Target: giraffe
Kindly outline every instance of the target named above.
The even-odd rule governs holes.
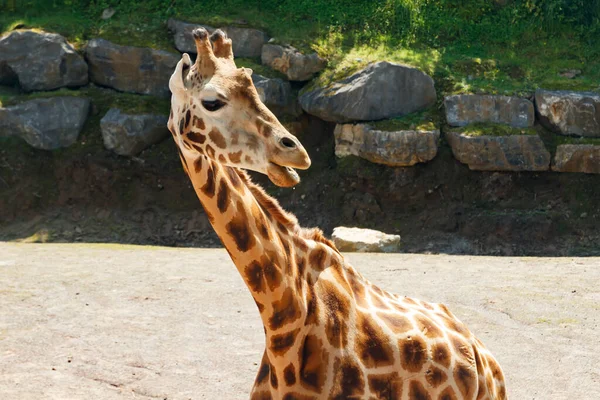
[[[251,79],[252,70],[235,66],[230,39],[218,29],[210,37],[204,28],[193,30],[198,56],[195,63],[184,53],[169,81],[172,98],[168,126],[175,140],[184,170],[188,175],[210,221],[251,293],[259,311],[265,334],[265,350],[250,396],[252,400],[281,399],[289,400],[328,399],[491,399],[507,399],[502,370],[490,352],[445,306],[391,294],[372,284],[351,266],[319,229],[301,229],[295,216],[283,210],[275,199],[267,195],[246,173],[246,169],[266,174],[275,185],[289,188],[300,181],[295,169],[307,169],[312,161],[297,138],[290,134],[260,100]]]

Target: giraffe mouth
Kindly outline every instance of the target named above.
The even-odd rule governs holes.
[[[279,165],[272,162],[269,162],[267,169],[267,175],[272,182],[276,185],[282,187],[290,187],[294,186],[300,182],[300,178],[297,172],[293,168]]]

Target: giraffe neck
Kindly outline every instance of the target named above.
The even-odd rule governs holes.
[[[306,314],[306,299],[299,280],[303,274],[297,261],[300,255],[296,250],[294,244],[304,240],[295,233],[298,228],[295,218],[285,213],[276,202],[250,181],[248,177],[243,171],[217,163],[204,155],[196,154],[189,156],[182,152],[182,161],[211,224],[228,252],[250,291],[258,307],[268,340],[279,335],[281,341],[285,338],[281,335],[299,328]]]

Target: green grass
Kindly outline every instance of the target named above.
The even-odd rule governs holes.
[[[553,157],[556,152],[557,147],[564,144],[585,145],[596,145],[600,146],[600,138],[595,138],[577,137],[560,135],[545,129],[540,128],[538,131],[539,135],[550,152]]]
[[[534,128],[517,128],[502,124],[488,123],[475,123],[462,127],[449,129],[453,132],[456,132],[470,137],[493,136],[497,136],[530,135],[537,135],[537,130]]]
[[[254,73],[261,75],[268,78],[278,78],[282,79],[287,80],[287,76],[266,66],[261,64],[256,60],[248,58],[236,58],[235,60],[237,67],[244,67],[252,69]]]
[[[438,129],[436,121],[438,117],[432,109],[426,111],[414,113],[398,118],[389,119],[367,123],[375,130],[388,131],[413,130],[422,131],[430,131]]]
[[[384,0],[380,1],[314,0],[205,0],[151,0],[140,2],[129,0],[28,0],[20,1],[0,0],[0,33],[19,26],[62,33],[80,49],[90,38],[101,37],[117,43],[175,51],[166,23],[170,17],[216,26],[233,25],[255,27],[265,30],[280,43],[290,43],[304,51],[316,51],[331,62],[314,84],[322,86],[349,75],[370,62],[384,60],[402,63],[420,68],[433,76],[439,91],[445,94],[468,93],[528,94],[539,88],[600,91],[600,47],[596,38],[600,35],[600,0],[512,0],[505,7],[488,0]],[[259,66],[256,60],[239,60],[240,64],[268,76],[276,75]],[[583,73],[574,79],[559,76],[561,71],[578,68]],[[109,6],[117,12],[108,20],[101,20],[102,11]]]

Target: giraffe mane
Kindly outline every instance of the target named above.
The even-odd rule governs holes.
[[[276,199],[268,195],[260,185],[252,181],[247,172],[238,168],[233,168],[254,196],[257,201],[262,208],[279,223],[286,227],[289,230],[297,234],[302,238],[319,242],[331,248],[339,254],[339,251],[333,242],[325,237],[323,231],[318,228],[304,228],[300,227],[297,218],[292,214],[284,210]]]

